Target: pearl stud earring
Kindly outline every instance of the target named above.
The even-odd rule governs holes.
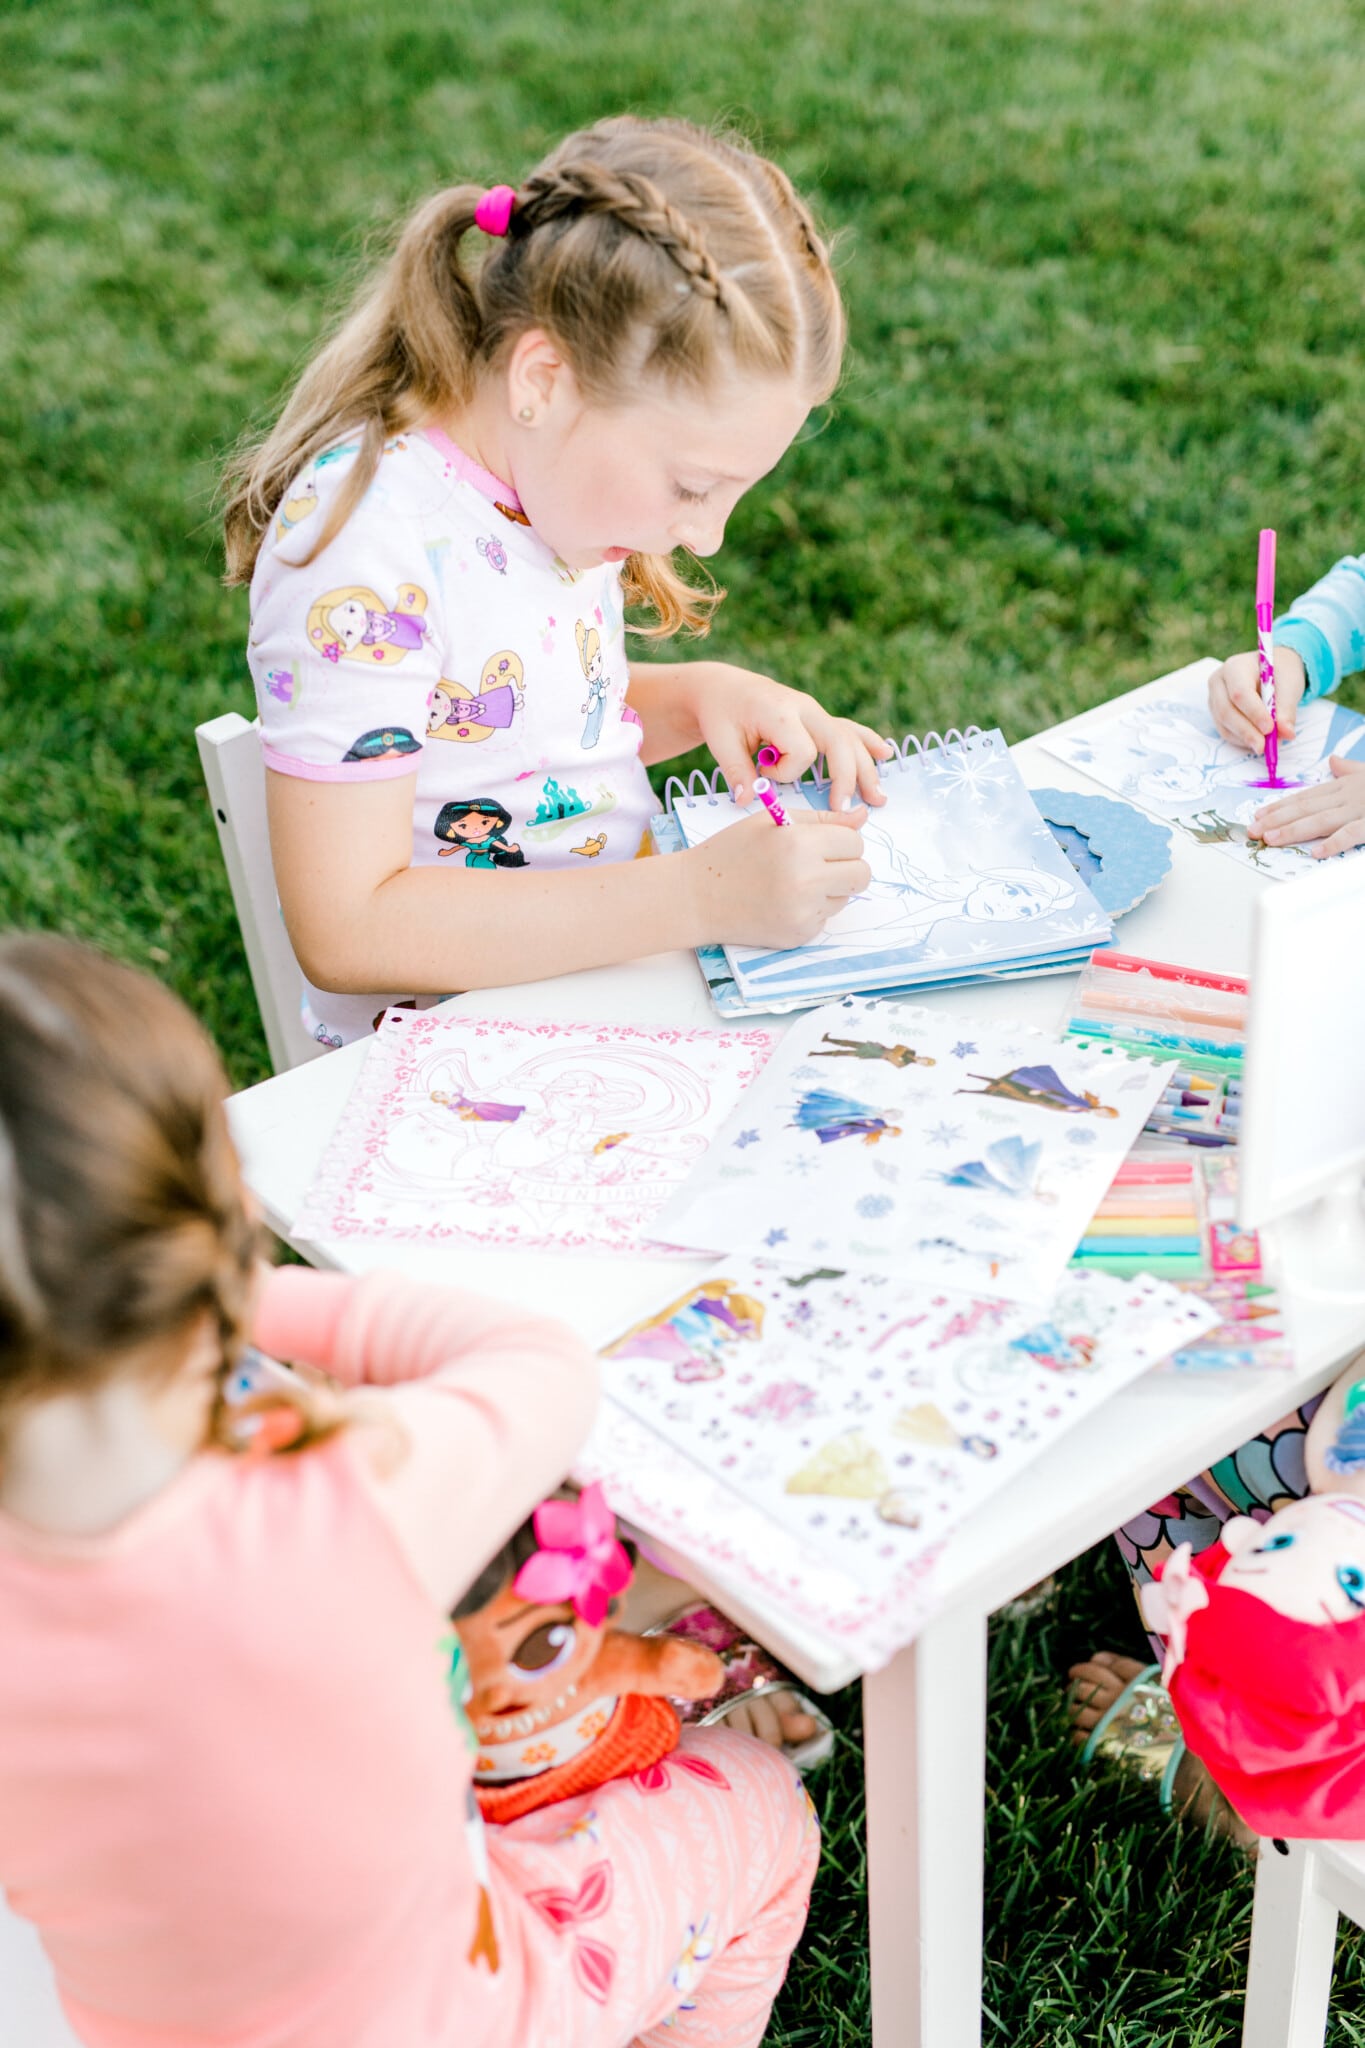
[[[534,420],[535,415],[533,407],[529,405],[524,405],[519,409],[518,417],[521,422],[529,424]]]

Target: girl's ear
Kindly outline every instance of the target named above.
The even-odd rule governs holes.
[[[541,425],[549,411],[578,413],[583,407],[576,378],[558,346],[544,331],[534,327],[524,332],[512,347],[506,370],[508,407],[512,418],[528,426]],[[567,416],[562,424],[572,424]]]

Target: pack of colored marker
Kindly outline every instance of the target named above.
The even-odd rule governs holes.
[[[1148,1133],[1199,1148],[1215,1150],[1236,1144],[1240,1121],[1248,985],[1244,980],[1103,950],[1093,956],[1069,1005],[1064,1027],[1067,1035],[1085,1044],[1097,1044],[1171,1063],[1171,1079],[1146,1126]]]

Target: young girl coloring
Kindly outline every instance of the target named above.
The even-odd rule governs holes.
[[[595,1360],[565,1330],[521,1312],[428,1284],[262,1268],[222,1109],[224,1078],[206,1039],[165,990],[61,939],[0,941],[0,1701],[0,1888],[42,1932],[67,2015],[88,2048],[626,2048],[756,2048],[804,1918],[819,1840],[792,1768],[771,1747],[723,1729],[691,1729],[661,1766],[484,1832],[470,1793],[472,1753],[446,1616],[538,1500],[559,1481],[586,1431],[595,1399]],[[299,1396],[235,1424],[222,1399],[249,1327],[262,1346],[352,1384],[344,1396]]]
[[[386,1001],[526,980],[714,940],[785,946],[806,942],[868,879],[852,799],[881,802],[876,763],[890,750],[870,729],[829,715],[808,695],[720,662],[628,662],[622,611],[632,601],[653,612],[655,631],[702,630],[718,598],[683,581],[672,556],[714,554],[738,498],[774,466],[839,374],[845,322],[826,247],[786,177],[766,159],[682,122],[615,119],[568,138],[518,188],[457,186],[438,194],[407,223],[393,257],[306,372],[271,433],[234,466],[226,518],[228,576],[251,581],[251,658],[264,740],[273,860],[283,912],[308,984],[305,1013],[323,1043],[363,1034]],[[781,833],[761,814],[687,853],[636,863],[655,804],[644,768],[705,742],[741,799],[749,796],[758,746],[776,745],[784,778],[826,755],[836,814]]]
[[[1342,558],[1273,625],[1277,731],[1282,739],[1293,739],[1299,704],[1329,695],[1346,676],[1365,668],[1365,556]],[[1264,805],[1253,821],[1253,829],[1272,846],[1306,845],[1316,858],[1327,858],[1365,843],[1365,759],[1334,755],[1329,779]],[[1209,709],[1223,737],[1242,747],[1263,753],[1271,721],[1258,689],[1258,658],[1254,651],[1233,656],[1209,677]]]

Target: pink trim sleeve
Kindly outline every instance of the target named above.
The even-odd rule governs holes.
[[[309,762],[280,752],[263,741],[261,751],[265,766],[279,773],[299,779],[333,783],[396,779],[406,775],[415,776],[420,753],[365,761],[325,763]]]

